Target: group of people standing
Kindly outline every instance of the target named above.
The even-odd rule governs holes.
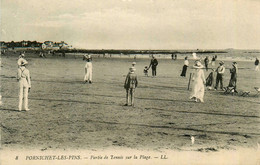
[[[206,71],[208,71],[210,62],[214,68],[215,64],[215,62],[217,58],[217,57],[215,54],[212,58],[212,60],[210,61],[208,56],[206,56],[206,58],[204,60],[205,67]],[[181,74],[180,76],[182,77],[186,77],[186,72],[189,65],[188,57],[186,56],[184,59],[184,63]],[[193,53],[193,58],[197,59],[196,53]]]
[[[259,60],[260,59],[256,58],[255,63],[255,71],[259,71]]]
[[[24,110],[29,112],[28,103],[28,94],[30,90],[31,86],[31,82],[30,73],[26,66],[28,63],[23,52],[19,57],[17,64],[18,64],[17,79],[19,83],[19,103],[18,107],[19,111],[23,110],[22,106],[24,102]],[[208,56],[204,59],[205,67],[202,64],[200,60],[196,60],[192,68],[195,69],[192,80],[193,82],[193,86],[191,95],[190,99],[192,99],[197,102],[204,102],[204,97],[205,85],[213,85],[212,80],[210,84],[208,84],[203,71],[204,67],[208,72],[209,59]],[[135,88],[137,87],[138,83],[135,66],[136,62],[133,62],[126,77],[124,87],[126,90],[126,102],[125,106],[131,105],[134,106],[134,100]],[[223,80],[223,76],[226,69],[223,61],[219,61],[219,66],[214,70],[216,73],[216,81],[214,89],[217,90],[220,83],[220,89],[224,91]],[[92,59],[91,55],[84,55],[82,60],[86,61],[85,67],[85,71],[84,82],[92,84]],[[232,62],[232,68],[230,68],[230,73],[231,75],[228,87],[232,87],[236,93],[237,74],[238,72],[237,62]],[[144,70],[144,74],[148,76],[148,70],[152,67],[152,77],[156,77],[156,70],[158,65],[158,61],[153,54],[151,59],[149,67],[146,66]],[[189,65],[188,57],[185,57],[182,71],[181,76],[186,78],[187,69]],[[258,71],[259,60],[256,57],[255,66],[256,66],[255,70]],[[215,64],[216,56],[214,56],[211,62],[213,67]],[[211,72],[212,78],[213,72]]]
[[[204,67],[198,59],[197,61],[196,59],[195,64],[193,67],[195,70],[192,80],[193,82],[193,86],[191,95],[190,99],[194,99],[197,102],[204,102],[204,98],[203,100],[205,90],[204,85],[207,85],[203,69]],[[223,90],[224,90],[223,83],[223,76],[225,72],[224,62],[222,61],[220,61],[219,65],[215,71],[216,71],[216,83],[214,89],[217,90],[220,83],[220,89]],[[237,77],[238,70],[237,63],[235,62],[232,63],[232,68],[230,68],[231,77],[230,78],[229,85],[226,87],[230,87],[233,88],[234,92],[238,92],[236,91]]]
[[[214,78],[214,72],[216,72],[215,86],[214,84],[213,89],[217,90],[219,86],[221,90],[225,90],[225,88],[223,85],[224,74],[226,69],[224,65],[224,62],[222,61],[219,62],[219,66],[210,73],[207,79],[205,79],[205,77],[203,69],[207,70],[208,72],[210,61],[208,56],[205,56],[207,57],[203,60],[205,65],[205,66],[202,65],[201,60],[195,60],[195,64],[193,65],[193,69],[195,69],[195,71],[192,78],[193,84],[192,93],[190,98],[195,100],[197,102],[204,102],[203,98],[205,89],[204,90],[204,85],[209,86],[210,86],[209,90],[213,84]],[[232,62],[232,68],[230,68],[230,73],[231,75],[229,83],[227,87],[229,87],[233,88],[234,92],[237,92],[236,88],[237,80],[238,67],[236,62]],[[189,64],[188,57],[184,57],[184,63],[181,74],[180,76],[185,77],[186,77],[187,67],[188,69]],[[216,63],[217,56],[213,56],[211,62],[212,66],[215,66],[215,61]]]
[[[134,107],[134,100],[135,88],[137,87],[138,83],[137,76],[135,72],[136,70],[135,68],[136,62],[133,62],[132,65],[133,66],[129,68],[129,71],[127,75],[125,80],[124,87],[126,91],[126,102],[125,106],[127,106],[129,105]],[[151,67],[152,69],[152,77],[156,77],[157,73],[156,69],[157,69],[158,64],[158,60],[156,59],[154,55],[152,55],[152,59],[151,59],[149,67],[147,66],[145,66],[144,71],[145,76],[148,76],[148,71]]]

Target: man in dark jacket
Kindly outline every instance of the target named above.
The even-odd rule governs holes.
[[[148,70],[151,66],[152,68],[152,76],[155,77],[156,75],[156,68],[158,64],[158,61],[157,60],[154,56],[153,54],[152,57]]]

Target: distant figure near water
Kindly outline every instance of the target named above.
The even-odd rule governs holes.
[[[151,67],[152,67],[152,77],[155,77],[157,73],[156,74],[156,70],[158,63],[158,62],[154,55],[152,55],[152,58],[149,66],[148,69]]]
[[[177,54],[175,54],[174,59],[175,60],[177,60]]]
[[[256,58],[255,63],[255,71],[259,71],[259,62],[258,58]]]
[[[136,67],[135,69],[136,62],[134,62],[133,61],[132,66],[136,71]]]
[[[216,58],[217,57],[213,56],[211,62],[212,66],[215,66]]]
[[[196,61],[197,57],[196,53],[192,53],[193,59],[195,59]]]
[[[184,60],[184,63],[181,75],[179,76],[186,77],[186,73],[189,63],[187,55]]]

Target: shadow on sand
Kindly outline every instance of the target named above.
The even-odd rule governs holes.
[[[259,116],[241,115],[235,114],[219,113],[202,112],[197,112],[199,111],[194,112],[188,111],[169,110],[157,108],[144,108],[147,110],[154,110],[163,111],[172,112],[185,113],[198,114],[213,115],[217,115],[231,117],[229,116],[234,117],[241,117],[245,118],[243,117],[252,118],[260,118]]]
[[[191,128],[181,127],[177,127],[161,125],[154,125],[140,124],[126,123],[112,122],[100,121],[90,120],[86,120],[86,122],[97,123],[105,124],[120,125],[126,125],[142,127],[158,128],[173,129],[177,130],[192,131],[206,133],[212,133],[221,134],[234,135],[241,136],[246,137],[244,136],[250,137],[247,135],[252,135],[259,136],[260,134],[260,133],[255,133],[241,132],[223,131],[216,131],[206,130]]]

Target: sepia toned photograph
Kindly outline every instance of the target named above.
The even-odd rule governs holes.
[[[260,1],[253,0],[86,0],[0,0],[1,21],[0,46],[1,52],[0,67],[0,165],[19,164],[26,165],[69,164],[99,165],[108,164],[129,164],[155,165],[160,164],[179,165],[246,165],[260,165],[260,73],[259,69],[260,49]]]

